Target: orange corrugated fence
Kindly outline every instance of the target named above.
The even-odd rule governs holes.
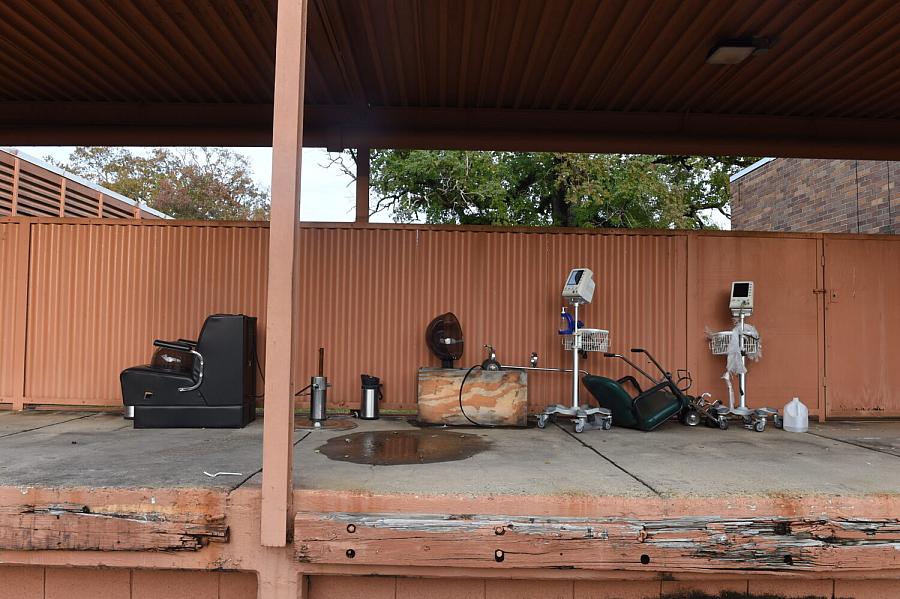
[[[524,364],[535,350],[543,367],[569,365],[557,334],[562,280],[572,266],[586,266],[595,272],[597,295],[581,314],[587,326],[609,329],[614,351],[646,346],[669,368],[691,368],[695,388],[725,398],[724,359],[710,356],[703,329],[730,329],[727,299],[730,280],[755,280],[757,310],[751,319],[763,336],[763,360],[750,366],[747,389],[749,404],[779,407],[797,395],[817,414],[824,409],[829,416],[900,416],[898,369],[888,367],[891,340],[900,337],[900,319],[891,308],[899,294],[897,278],[883,275],[900,261],[900,238],[839,235],[662,231],[607,231],[394,225],[302,224],[299,239],[296,382],[301,387],[316,368],[316,348],[326,347],[326,373],[334,386],[328,395],[331,407],[357,407],[360,373],[378,375],[385,384],[385,408],[414,409],[416,368],[437,363],[424,344],[424,330],[431,317],[450,310],[459,315],[467,340],[462,366],[483,360],[482,344],[493,344],[502,363]],[[241,312],[259,317],[262,350],[264,341],[268,227],[263,223],[127,222],[16,218],[0,220],[0,404],[120,406],[118,372],[125,367],[148,361],[153,338],[194,337],[206,313]],[[532,373],[528,384],[531,409],[569,400],[569,380],[565,375]],[[622,375],[622,365],[591,353],[585,367],[592,372]]]

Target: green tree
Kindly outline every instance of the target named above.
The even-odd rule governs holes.
[[[383,150],[372,152],[370,182],[377,200],[375,211],[390,210],[398,222],[422,219],[430,223],[549,226],[660,228],[704,228],[714,226],[707,211],[714,210],[728,217],[729,175],[756,159],[748,157],[541,153],[406,150]],[[351,176],[356,169],[345,165],[345,155],[334,158]]]
[[[112,147],[82,146],[75,149],[65,163],[57,163],[63,168],[146,205],[179,219],[204,220],[268,220],[270,199],[268,190],[262,188],[254,181],[250,164],[244,156],[225,148],[196,148],[177,150],[166,148],[153,148],[143,153],[135,153],[126,148]]]

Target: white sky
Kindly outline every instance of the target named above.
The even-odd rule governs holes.
[[[355,187],[352,179],[343,173],[336,167],[326,168],[328,161],[328,153],[322,148],[305,148],[303,152],[301,176],[301,202],[300,217],[302,221],[339,222],[355,221]],[[271,147],[236,147],[231,149],[247,157],[252,167],[255,178],[260,185],[268,189],[271,185]],[[66,162],[74,148],[65,146],[51,147],[33,147],[19,146],[22,151],[38,158],[49,156],[58,161]],[[390,214],[380,213],[372,217],[372,222],[391,222]],[[140,151],[142,148],[128,148],[133,151]]]
[[[301,198],[300,217],[301,221],[335,222],[350,222],[355,220],[355,187],[352,179],[343,173],[336,167],[327,168],[328,154],[323,148],[304,148],[303,152],[301,176]],[[246,156],[251,164],[256,180],[267,189],[271,187],[271,147],[232,147],[231,149]],[[35,147],[19,146],[22,151],[38,158],[49,156],[55,160],[65,162],[74,148],[65,146]],[[715,211],[710,211],[714,222],[724,229],[730,229],[730,220]],[[391,215],[385,211],[371,217],[371,222],[392,222]],[[142,148],[128,148],[139,152]]]

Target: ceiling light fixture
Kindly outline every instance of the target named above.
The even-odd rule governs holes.
[[[772,39],[766,38],[755,37],[751,38],[730,39],[725,40],[715,45],[710,51],[706,59],[707,64],[719,64],[730,65],[739,64],[751,56],[760,54],[766,52],[772,47],[773,43]]]

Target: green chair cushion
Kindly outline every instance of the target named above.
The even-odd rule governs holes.
[[[613,426],[649,431],[654,429],[679,412],[682,407],[681,400],[668,390],[658,390],[642,395],[636,400],[629,395],[619,383],[606,377],[591,375],[585,375],[582,380],[584,385],[595,398],[600,406],[611,410]]]

